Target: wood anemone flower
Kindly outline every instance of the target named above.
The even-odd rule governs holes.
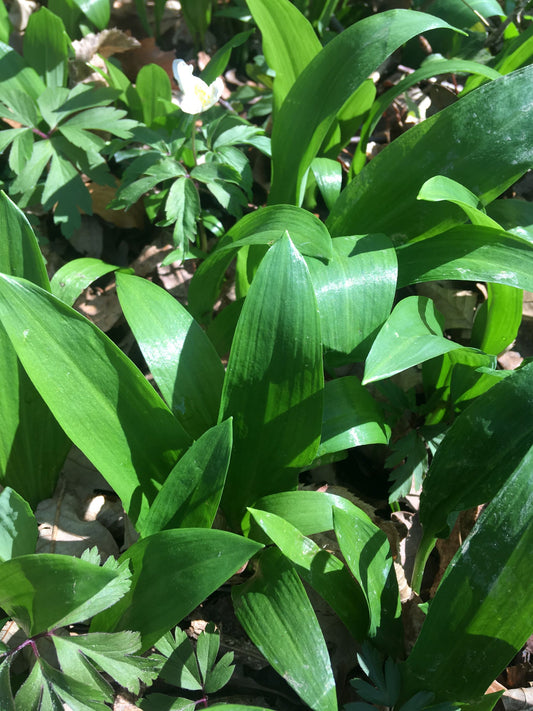
[[[220,76],[212,83],[208,85],[201,79],[193,75],[193,67],[180,58],[173,61],[173,72],[181,92],[177,99],[178,106],[186,113],[191,114],[199,114],[209,109],[218,101],[222,94],[224,87],[223,81]]]

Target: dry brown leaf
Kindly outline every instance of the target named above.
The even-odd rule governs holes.
[[[514,689],[509,689],[505,691],[501,698],[505,711],[532,711],[533,707],[533,688],[527,687],[526,688]]]
[[[38,3],[33,0],[12,0],[9,10],[9,19],[15,31],[19,32],[23,32],[27,25],[30,15],[38,9]]]
[[[110,223],[122,228],[127,229],[135,228],[140,230],[144,228],[145,220],[145,211],[141,200],[134,204],[127,210],[114,210],[107,207],[116,194],[118,188],[106,185],[101,185],[92,182],[87,184],[88,189],[92,199],[92,203],[93,213]]]
[[[94,56],[98,54],[102,57],[107,58],[115,54],[124,52],[140,46],[140,42],[135,38],[116,28],[106,29],[98,33],[93,33],[87,34],[82,40],[74,40],[72,44],[75,54],[75,59],[85,62],[91,62]]]
[[[96,546],[103,562],[110,556],[118,556],[119,552],[118,546],[110,532],[96,519],[89,521],[84,520],[79,501],[71,493],[65,493],[61,496],[40,502],[35,513],[39,526],[39,536],[35,552],[42,553],[54,553],[77,556],[81,556],[84,550]],[[91,503],[101,509],[105,504],[105,496],[99,495]]]
[[[142,67],[151,63],[157,64],[165,70],[168,75],[172,85],[175,86],[172,69],[172,64],[176,56],[175,51],[162,51],[157,45],[154,37],[149,37],[141,40],[140,46],[130,50],[124,53],[121,58],[122,69],[130,81],[134,82],[138,73]]]

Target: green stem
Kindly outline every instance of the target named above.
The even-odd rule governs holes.
[[[433,549],[437,539],[435,537],[424,534],[416,554],[415,559],[413,573],[411,583],[411,587],[418,595],[420,592],[425,565],[430,554]]]
[[[194,166],[198,165],[197,164],[197,159],[195,143],[196,123],[196,116],[194,116],[193,119],[192,123],[191,144],[191,148],[193,156]]]

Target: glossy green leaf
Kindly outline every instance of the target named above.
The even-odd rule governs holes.
[[[136,79],[136,89],[141,99],[143,110],[144,123],[149,126],[161,115],[165,113],[163,106],[159,100],[167,101],[171,101],[172,97],[170,79],[166,71],[160,66],[152,63],[144,66],[140,69]]]
[[[64,87],[67,77],[67,63],[69,51],[69,41],[62,20],[56,15],[49,11],[45,6],[38,11],[30,15],[24,37],[24,58],[43,80],[47,87]]]
[[[222,503],[223,508],[232,525],[238,525],[246,507],[254,503],[259,496],[296,487],[299,470],[312,462],[318,448],[321,428],[323,376],[319,318],[311,280],[304,261],[287,235],[272,246],[262,261],[244,304],[234,337],[224,382],[219,419],[234,418],[234,447]]]
[[[244,217],[226,233],[213,253],[201,263],[191,282],[188,296],[191,312],[199,322],[205,322],[210,316],[213,306],[218,296],[224,275],[240,246],[246,244],[270,244],[288,231],[295,245],[302,254],[327,259],[333,255],[332,241],[323,223],[307,211],[290,205],[281,205],[259,209]]]
[[[219,357],[207,336],[181,304],[163,289],[145,279],[121,273],[116,275],[118,296],[126,318],[138,342],[142,352],[163,396],[176,417],[193,438],[198,437],[217,421],[224,376],[224,370]]]
[[[528,92],[533,80],[533,65],[490,82],[442,111],[414,127],[394,141],[364,168],[362,172],[344,190],[326,222],[332,235],[381,231],[400,242],[420,235],[429,236],[436,234],[464,220],[462,211],[445,204],[418,202],[416,197],[423,183],[438,173],[457,181],[476,194],[484,205],[492,201],[529,169],[533,155],[532,145],[524,139],[533,120],[533,109]],[[509,124],[510,114],[517,118]],[[421,156],[420,160],[413,161],[412,156]]]
[[[313,609],[295,570],[277,549],[269,548],[258,558],[256,573],[246,584],[232,588],[232,594],[236,615],[250,638],[274,668],[287,682],[307,705],[316,711],[336,711],[337,707],[334,678],[325,642]]]
[[[0,564],[0,605],[25,631],[27,635],[31,636],[52,628],[83,621],[112,604],[123,595],[129,586],[129,581],[109,567],[101,567],[70,556],[40,553],[20,556]]]
[[[0,697],[2,706],[0,708],[4,711],[16,711],[10,683],[10,669],[12,657],[0,662]]]
[[[289,522],[271,513],[254,509],[249,509],[251,516],[283,554],[294,566],[300,577],[314,589],[333,609],[354,637],[361,642],[365,637],[369,626],[368,607],[364,594],[343,563],[329,551],[325,550],[312,540],[304,536]]]
[[[204,530],[195,528],[164,531],[143,539],[132,546],[122,555],[120,562],[128,560],[133,570],[131,591],[113,607],[93,620],[90,631],[136,630],[140,632],[142,640],[142,650],[146,650],[243,566],[262,547],[258,543],[225,531],[215,530]],[[155,586],[154,581],[165,581]]]
[[[515,339],[522,321],[523,291],[509,286],[489,283],[487,287],[487,300],[477,309],[471,341],[472,345],[487,353],[497,355],[503,352]]]
[[[41,500],[52,495],[60,469],[70,446],[70,442],[29,379],[18,358],[4,327],[0,325],[0,358],[2,378],[2,397],[0,401],[0,417],[2,424],[0,431],[0,483],[5,486],[11,486],[31,504],[35,505]],[[0,197],[0,272],[27,278],[45,289],[50,289],[45,266],[36,238],[25,216],[2,191]]]
[[[69,261],[58,270],[55,273],[50,283],[52,294],[71,307],[85,288],[101,277],[109,273],[118,269],[119,267],[107,264],[100,259],[90,258],[80,258]]]
[[[37,541],[38,529],[36,520],[28,503],[10,487],[5,487],[0,494],[0,561],[5,561],[18,556],[35,552],[35,546]]]
[[[340,193],[342,185],[342,166],[338,161],[328,158],[315,158],[311,164],[311,168],[321,194],[328,210],[332,209]]]
[[[397,248],[398,264],[398,287],[420,282],[450,279],[454,280],[481,281],[504,284],[531,291],[533,290],[533,245],[502,230],[472,225],[462,225],[434,237]]]
[[[191,446],[171,471],[151,506],[147,515],[138,525],[140,533],[145,537],[164,529],[189,527],[210,528],[215,518],[222,493],[231,455],[232,443],[232,421],[227,420],[207,431]]]
[[[352,163],[352,169],[356,174],[363,168],[366,162],[366,149],[369,139],[382,116],[395,99],[416,84],[426,79],[442,74],[455,73],[461,74],[471,73],[483,78],[497,79],[501,73],[488,66],[475,62],[455,58],[450,60],[442,59],[427,59],[421,67],[410,74],[381,95],[374,103],[361,130],[360,140],[357,146]]]
[[[462,346],[445,338],[442,332],[442,318],[435,308],[433,301],[426,297],[410,296],[399,302],[375,339],[366,361],[363,384],[383,379],[451,350],[462,348]]]
[[[315,33],[311,24],[289,0],[246,0],[254,19],[262,34],[263,53],[269,67],[275,71],[274,92],[275,111],[279,111],[287,95],[298,77],[309,63],[321,50],[322,46]]]
[[[500,225],[493,220],[482,211],[479,207],[480,204],[477,196],[460,183],[443,175],[436,175],[425,182],[422,186],[417,196],[417,200],[424,200],[432,202],[437,202],[446,201],[451,202],[459,206],[473,224],[500,229]]]
[[[185,177],[179,177],[171,185],[165,205],[166,224],[174,222],[173,238],[174,244],[183,250],[184,256],[190,242],[195,242],[197,231],[197,222],[200,216],[201,208],[199,194],[192,179]]]
[[[409,10],[391,10],[367,18],[353,25],[329,42],[301,73],[288,94],[275,120],[272,136],[273,180],[269,203],[299,204],[304,177],[337,114],[352,94],[385,59],[410,38],[438,27],[450,27],[446,23],[432,16]],[[378,227],[372,227],[361,230],[350,227],[341,232],[336,229],[335,235],[383,231]]]
[[[356,509],[357,515],[345,510],[333,507],[334,528],[343,557],[362,589],[366,598],[370,614],[370,622],[369,635],[382,650],[394,656],[401,653],[403,645],[403,630],[400,616],[401,608],[396,577],[390,545],[387,536],[360,510]]]
[[[26,281],[3,275],[0,279],[0,319],[24,367],[35,386],[67,434],[101,472],[120,497],[126,510],[134,522],[156,496],[158,483],[163,481],[189,440],[188,436],[141,373],[121,351],[92,323],[53,296]]]
[[[365,357],[374,334],[390,314],[396,289],[397,265],[396,254],[389,239],[383,235],[358,236],[332,239],[333,255],[329,262],[319,258],[306,258],[316,296],[320,315],[323,347],[334,352],[337,361],[342,356],[350,362]]]
[[[493,202],[487,206],[487,214],[495,220],[506,230],[511,232],[521,238],[533,242],[533,203],[518,199],[500,199]]]
[[[495,495],[533,444],[533,362],[514,372],[472,403],[454,422],[438,449],[432,462],[425,480],[420,506],[420,517],[426,535],[439,535],[447,530],[450,514],[487,502]]]
[[[356,376],[345,376],[325,382],[324,391],[324,404],[321,442],[317,453],[318,457],[330,453],[368,444],[387,444],[390,436],[390,427],[386,422],[380,407],[369,392],[363,387]]]
[[[109,22],[110,16],[110,3],[106,0],[71,0],[100,31],[106,28]]]
[[[225,73],[231,54],[232,49],[240,46],[246,42],[252,34],[254,30],[249,30],[244,32],[239,32],[232,37],[221,47],[217,50],[201,73],[201,77],[208,85],[215,81],[215,79]]]
[[[45,90],[46,86],[37,72],[13,49],[7,44],[0,42],[0,60],[2,64],[2,90],[8,89],[15,89],[27,94],[36,101],[42,92]]]
[[[405,670],[411,688],[423,688],[434,692],[438,700],[472,700],[481,695],[521,648],[533,631],[533,597],[531,593],[531,551],[533,544],[533,448],[522,459],[514,460],[514,471],[479,518],[469,536],[448,567],[430,607],[419,637],[407,661]]]

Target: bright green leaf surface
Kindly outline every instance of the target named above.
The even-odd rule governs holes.
[[[334,678],[325,642],[312,607],[295,570],[276,548],[268,548],[259,558],[255,575],[246,584],[233,588],[232,594],[236,615],[250,638],[274,668],[296,692],[305,703],[316,711],[336,711],[337,707]]]
[[[307,211],[290,205],[280,205],[260,209],[244,217],[226,233],[213,253],[201,263],[191,282],[188,298],[192,314],[201,322],[207,320],[217,299],[225,272],[233,259],[241,244],[268,244],[278,239],[288,230],[295,245],[302,254],[327,259],[333,255],[332,241],[323,223]]]
[[[28,635],[34,635],[54,627],[61,626],[85,620],[115,602],[130,587],[127,579],[119,580],[117,573],[109,568],[97,566],[82,560],[69,556],[42,553],[20,556],[0,564],[0,606],[22,626]]]
[[[506,230],[511,232],[521,238],[533,242],[533,203],[518,199],[499,199],[487,206],[487,213],[495,220]]]
[[[363,382],[367,383],[383,379],[451,350],[462,348],[462,346],[447,339],[442,334],[442,319],[438,314],[430,298],[413,296],[400,301],[375,339],[365,364],[365,374]]]
[[[527,139],[533,119],[533,104],[530,100],[529,89],[533,80],[533,65],[491,82],[413,128],[395,140],[363,169],[342,193],[327,222],[332,236],[352,233],[383,232],[399,242],[421,235],[434,235],[464,220],[462,210],[450,208],[448,204],[428,203],[415,200],[424,181],[440,173],[459,182],[478,196],[482,204],[490,203],[530,167],[533,156],[533,144]],[[509,123],[509,115],[517,119]]]
[[[67,64],[69,48],[69,41],[62,20],[56,15],[49,11],[45,6],[30,15],[24,37],[24,58],[43,80],[47,87],[63,87],[67,77]]]
[[[46,87],[43,81],[34,69],[28,65],[20,55],[13,49],[3,42],[0,42],[0,60],[2,64],[2,88],[3,92],[6,88],[15,89],[27,94],[36,101]]]
[[[172,95],[169,76],[163,68],[155,64],[149,64],[142,67],[139,72],[136,79],[136,89],[142,102],[144,122],[147,126],[151,125],[157,117],[164,113],[163,104],[159,103],[159,99],[171,101]]]
[[[117,277],[117,288],[119,299],[125,315],[151,371],[165,400],[185,429],[195,438],[199,436],[216,423],[217,419],[224,376],[224,369],[218,356],[209,339],[183,306],[163,289],[144,279],[121,273]]]
[[[18,556],[34,552],[38,534],[37,522],[28,503],[10,487],[6,487],[0,494],[0,561],[5,561]]]
[[[446,530],[448,518],[451,514],[489,501],[501,487],[533,444],[533,364],[529,364],[510,375],[476,400],[456,419],[437,451],[425,479],[420,508],[420,516],[425,535],[439,535]]]
[[[52,494],[61,467],[70,446],[70,442],[29,379],[17,357],[6,331],[0,325],[0,366],[2,377],[2,397],[0,401],[0,482],[5,486],[10,485],[33,505]],[[50,289],[44,262],[35,236],[26,218],[4,193],[0,193],[0,271],[29,279],[44,289]]]
[[[328,158],[315,158],[311,164],[311,169],[328,210],[332,209],[340,193],[342,185],[342,166],[338,161]]]
[[[316,296],[320,315],[323,348],[345,356],[364,358],[369,347],[373,335],[389,316],[396,289],[397,261],[395,252],[389,239],[383,235],[369,235],[360,237],[343,237],[332,240],[333,256],[327,263],[324,259],[306,258]]]
[[[54,297],[27,282],[2,275],[0,279],[0,318],[20,359],[34,384],[67,434],[102,473],[120,497],[134,522],[157,493],[157,482],[163,481],[188,441],[188,436],[143,376],[131,362],[96,326]]]
[[[394,656],[401,651],[403,643],[403,630],[400,617],[401,608],[397,582],[388,537],[359,509],[356,515],[334,507],[333,512],[334,529],[338,539],[341,551],[350,569],[364,592],[370,612],[370,624],[369,635],[383,651]]]
[[[398,286],[402,287],[414,283],[450,279],[457,280],[493,282],[533,291],[533,245],[502,230],[472,225],[462,225],[454,228],[440,235],[397,248],[398,264]]]
[[[317,454],[318,458],[328,453],[336,452],[358,446],[377,443],[387,444],[390,436],[390,427],[385,421],[383,414],[379,405],[355,376],[345,376],[325,382],[324,391],[324,403],[321,441]]]
[[[170,473],[150,508],[148,515],[138,526],[141,533],[145,537],[164,529],[190,527],[210,528],[216,515],[222,492],[231,455],[232,435],[231,421],[227,420],[207,431],[189,448]]]
[[[298,204],[303,180],[312,160],[317,154],[330,126],[341,108],[362,82],[391,54],[411,37],[437,27],[450,27],[446,23],[432,16],[409,10],[391,10],[367,18],[353,25],[329,42],[301,73],[286,98],[275,120],[272,136],[273,180],[269,201],[275,203]],[[336,228],[335,235],[383,231],[379,226],[362,229],[354,229],[350,226],[340,231]]]
[[[304,260],[286,235],[272,247],[262,261],[244,304],[235,333],[225,378],[219,418],[234,417],[234,447],[222,503],[225,512],[234,527],[238,525],[246,507],[253,504],[259,496],[296,487],[298,471],[312,462],[317,450],[321,430],[323,376],[319,318],[311,280]]]
[[[58,298],[68,305],[72,306],[84,289],[94,281],[107,274],[119,268],[115,266],[107,264],[100,259],[88,258],[81,258],[71,260],[61,267],[54,275],[50,284],[52,293]]]
[[[136,630],[141,633],[143,650],[147,649],[228,579],[261,548],[260,544],[228,532],[217,530],[203,530],[195,528],[164,531],[144,539],[131,546],[119,560],[129,560],[133,570],[131,591],[117,605],[93,620],[91,631]],[[154,581],[165,582],[154,586]]]
[[[246,0],[262,35],[263,50],[268,66],[275,71],[274,91],[275,111],[278,111],[297,78],[309,63],[320,51],[322,47],[310,23],[294,5],[288,0]]]
[[[312,540],[302,535],[299,530],[285,520],[271,513],[254,509],[249,509],[250,514],[271,540],[292,563],[302,578],[326,600],[356,639],[361,641],[365,638],[369,624],[367,603],[364,595],[343,563],[329,551],[323,549]]]
[[[483,693],[519,650],[533,631],[533,597],[531,593],[531,551],[533,544],[533,449],[519,462],[513,457],[516,469],[480,517],[471,533],[445,573],[414,648],[406,663],[406,672],[412,689],[422,688],[435,692],[438,700],[473,700]]]

